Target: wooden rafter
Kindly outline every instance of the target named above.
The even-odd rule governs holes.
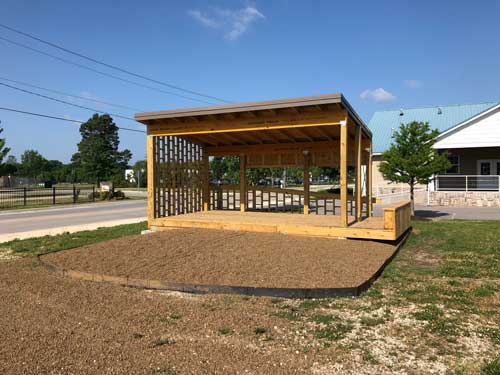
[[[288,139],[292,142],[297,142],[297,141],[293,136],[289,135],[286,131],[281,129],[277,129],[277,131]]]
[[[204,139],[208,138],[208,139],[211,144],[220,145],[229,145],[232,143],[228,143],[221,140],[220,137],[210,134],[204,134],[203,137]]]
[[[334,137],[329,134],[325,128],[319,127],[317,129],[319,132],[330,140],[335,140]]]
[[[217,143],[210,141],[205,138],[198,135],[189,135],[187,139],[191,139],[195,141],[195,143],[202,145],[205,144],[209,146],[217,146]]]
[[[263,139],[260,137],[254,132],[242,132],[237,134],[240,137],[245,138],[254,144],[259,144],[263,143]]]
[[[281,142],[280,138],[273,134],[273,131],[266,131],[264,134],[272,140],[273,142],[278,144],[281,143]]]
[[[233,144],[235,143],[240,144],[252,144],[250,143],[249,143],[240,137],[236,137],[234,136],[230,133],[219,133],[218,136],[227,139]]]
[[[298,128],[294,129],[294,130],[300,134],[306,139],[311,142],[314,141],[314,137],[309,134],[305,129]]]

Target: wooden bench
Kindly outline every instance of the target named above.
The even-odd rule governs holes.
[[[400,237],[410,226],[411,216],[411,201],[405,201],[396,203],[388,207],[383,207],[383,213],[384,229],[393,231],[395,240]]]

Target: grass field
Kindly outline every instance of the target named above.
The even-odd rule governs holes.
[[[89,354],[86,345],[99,345],[100,350],[112,351],[120,340],[120,350],[139,350],[142,358],[115,360],[110,353],[105,359],[108,366],[119,372],[121,366],[144,366],[138,372],[172,374],[197,373],[247,373],[308,374],[372,374],[377,373],[434,374],[500,374],[500,240],[500,222],[458,221],[423,222],[415,221],[412,235],[396,257],[370,289],[361,298],[343,298],[316,300],[294,300],[232,296],[189,296],[148,294],[140,305],[139,319],[133,314],[134,304],[128,304],[115,311],[109,303],[104,311],[113,311],[114,323],[123,331],[134,330],[112,342],[105,330],[98,332],[107,323],[97,318],[99,304],[119,291],[121,299],[145,294],[124,288],[110,289],[92,286],[94,295],[88,297],[82,292],[80,298],[95,306],[94,310],[86,311],[85,322],[95,321],[91,335],[93,342],[78,342],[82,358]],[[29,266],[29,258],[37,254],[71,248],[140,232],[146,224],[132,224],[118,227],[0,244],[0,258],[10,259],[0,263],[0,276],[17,264],[19,268],[10,280],[7,275],[3,284],[16,288],[16,275],[23,274],[41,277],[43,272],[39,267]],[[61,280],[51,275],[43,275],[43,283],[28,281],[18,289],[38,287],[57,289]],[[63,308],[74,309],[66,300],[51,295],[51,302]],[[4,318],[0,313],[0,324],[13,324],[17,317],[7,313]],[[90,287],[93,283],[82,284],[67,280],[65,288]],[[0,298],[9,305],[8,289],[0,289]],[[150,312],[151,304],[162,306],[164,313]],[[57,363],[71,367],[66,358],[58,358]],[[92,371],[91,364],[85,364],[81,373]],[[31,342],[35,351],[40,350],[41,342]],[[7,344],[4,358],[13,358],[9,350]],[[72,352],[73,362],[79,359],[79,352]],[[19,356],[31,350],[24,347]],[[22,300],[23,312],[28,300]],[[0,369],[7,369],[9,364],[0,365]],[[122,332],[115,327],[112,332]]]

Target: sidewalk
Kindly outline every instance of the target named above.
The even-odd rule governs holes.
[[[415,210],[415,215],[421,217],[425,217],[439,219],[447,219],[454,220],[452,219],[475,220],[500,220],[500,208],[496,207],[460,207],[438,206],[434,206],[416,205]]]

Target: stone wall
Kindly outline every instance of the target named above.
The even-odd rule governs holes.
[[[430,206],[458,206],[467,207],[500,207],[500,192],[462,192],[439,191],[430,193]]]

